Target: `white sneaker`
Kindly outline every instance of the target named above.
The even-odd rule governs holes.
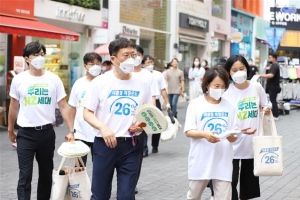
[[[214,200],[214,197],[211,197],[211,200]]]
[[[274,119],[274,121],[278,121],[279,120],[278,116],[277,118],[275,117],[273,117]]]

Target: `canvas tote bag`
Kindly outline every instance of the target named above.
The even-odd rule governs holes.
[[[281,176],[283,172],[283,153],[282,136],[278,136],[276,127],[274,119],[272,113],[270,115],[268,120],[269,126],[268,125],[269,130],[268,132],[272,134],[266,135],[268,134],[263,127],[263,123],[262,122],[266,117],[263,112],[262,117],[260,124],[259,135],[253,137],[254,162],[254,176]]]
[[[59,171],[62,169],[64,169],[64,171],[68,171],[69,169],[69,167],[67,166],[63,166],[63,165],[65,161],[66,157],[63,157],[59,166],[58,169],[53,169],[52,178],[53,179],[52,186],[52,200],[67,200],[67,191],[69,183],[69,177],[67,174],[63,175],[59,175]]]
[[[79,158],[72,158],[75,162],[76,167],[72,168],[72,169],[68,175],[69,177],[69,184],[67,194],[67,199],[70,200],[90,200],[92,194],[91,191],[91,183],[87,173],[86,168],[83,162],[81,157],[77,157]],[[80,162],[83,167],[80,167],[79,162]],[[83,170],[78,171],[80,170],[79,169],[85,169]]]

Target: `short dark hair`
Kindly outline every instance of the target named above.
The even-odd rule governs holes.
[[[247,61],[243,56],[239,55],[231,55],[227,60],[223,67],[224,67],[228,74],[229,74],[230,80],[232,80],[232,78],[230,74],[230,71],[232,66],[235,62],[239,61],[245,66],[247,70],[247,74],[251,73],[250,72],[250,67]]]
[[[144,51],[142,47],[138,45],[135,45],[135,47],[136,51],[140,52],[143,56],[144,55]]]
[[[44,45],[40,43],[38,42],[40,41],[35,41],[37,42],[31,42],[26,45],[23,49],[23,57],[29,57],[31,55],[38,54],[41,50],[42,49],[45,55],[46,53],[46,49]]]
[[[124,48],[131,47],[135,48],[135,46],[132,42],[132,41],[126,38],[119,38],[111,42],[110,43],[108,47],[110,56],[116,56],[120,49]]]
[[[143,55],[143,59],[141,63],[144,64],[145,64],[146,60],[148,59],[154,61],[154,58],[153,57],[149,55],[145,55],[144,57]]]
[[[99,61],[100,62],[102,62],[102,57],[98,54],[94,52],[88,52],[90,53],[86,53],[83,58],[84,65],[85,64],[87,64],[89,62],[93,62],[95,59]]]
[[[222,67],[215,67],[208,69],[205,74],[203,78],[202,85],[201,85],[203,93],[207,93],[208,90],[207,87],[217,76],[221,78],[224,81],[225,85],[225,89],[228,89],[230,82],[229,76],[225,69]]]
[[[253,61],[252,58],[249,58],[248,61]]]
[[[273,53],[268,56],[270,56],[277,60],[277,56],[276,53]]]
[[[205,59],[202,60],[206,63],[205,67],[206,66],[208,65],[208,61]]]
[[[107,60],[103,62],[102,65],[106,64],[107,65],[111,65],[112,64],[111,61]]]

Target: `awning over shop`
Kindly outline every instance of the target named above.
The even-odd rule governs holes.
[[[205,40],[198,38],[191,37],[180,35],[179,38],[181,42],[189,43],[194,44],[200,45],[202,46],[206,46],[207,44],[206,40]]]
[[[3,33],[13,34],[24,35],[49,38],[73,41],[78,41],[79,37],[78,33],[61,28],[35,20],[24,19],[11,17],[4,16],[0,16],[0,32]]]

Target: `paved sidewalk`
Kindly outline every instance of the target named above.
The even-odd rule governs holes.
[[[139,193],[135,196],[137,200],[184,200],[188,189],[187,170],[187,159],[189,148],[189,139],[181,132],[174,141],[161,142],[159,148],[159,154],[149,154],[149,157],[145,158],[143,162],[142,172],[138,186]],[[293,110],[290,115],[280,116],[280,120],[276,122],[279,135],[284,136],[284,172],[283,176],[277,177],[260,177],[262,197],[256,199],[261,200],[300,200],[300,116],[300,111]],[[7,132],[4,130],[0,130],[0,182],[0,200],[16,200],[16,189],[18,177],[18,165],[16,151],[11,145],[7,137]],[[55,129],[57,138],[56,147],[57,149],[64,139],[67,129],[66,127],[60,127]],[[32,199],[36,199],[37,175],[37,166],[35,162],[34,169],[34,174],[32,184]],[[179,121],[184,125],[185,112],[187,104],[185,103],[179,105],[178,111]],[[207,187],[202,199],[210,200],[210,192]],[[116,199],[116,181],[114,180],[113,184],[112,199]],[[88,162],[88,172],[91,178],[92,164],[89,155]],[[57,167],[61,158],[56,152],[55,155],[55,167]],[[151,146],[151,140],[147,143]]]

